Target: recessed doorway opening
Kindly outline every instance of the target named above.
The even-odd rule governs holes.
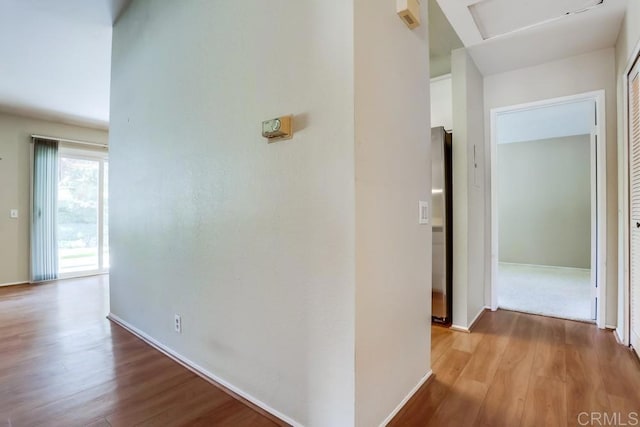
[[[491,309],[501,308],[569,319],[597,322],[599,327],[604,327],[604,296],[605,212],[606,198],[605,189],[604,91],[591,93],[496,109],[491,111],[492,217],[492,260]]]

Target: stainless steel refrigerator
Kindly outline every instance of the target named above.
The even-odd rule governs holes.
[[[432,151],[432,234],[433,238],[432,257],[432,321],[439,324],[450,325],[452,314],[452,191],[452,134],[441,127],[431,129]]]

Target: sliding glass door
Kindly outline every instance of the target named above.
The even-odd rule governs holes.
[[[108,163],[105,153],[61,148],[59,158],[57,221],[58,256],[60,277],[70,277],[103,272],[107,271],[109,264],[108,236],[107,185]]]

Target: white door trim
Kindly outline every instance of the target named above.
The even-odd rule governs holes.
[[[631,329],[630,320],[630,223],[630,193],[629,178],[630,180],[629,157],[629,123],[628,119],[629,109],[629,84],[628,77],[640,54],[640,39],[631,53],[622,77],[623,107],[621,114],[623,119],[623,127],[622,132],[623,136],[622,151],[622,202],[619,201],[619,208],[621,211],[621,221],[622,225],[621,234],[623,254],[618,256],[622,262],[619,262],[618,281],[618,292],[623,294],[623,302],[622,306],[623,314],[623,329],[618,325],[617,333],[624,345],[629,346]]]
[[[599,283],[597,275],[599,270],[597,263],[599,255],[597,250],[592,250],[597,247],[599,236],[597,235],[598,225],[597,227],[599,199],[597,187],[598,169],[597,147],[600,140],[598,136],[597,126],[593,126],[590,136],[590,199],[591,203],[590,210],[591,237],[590,242],[591,247],[590,264],[590,283]],[[598,288],[591,286],[591,293],[592,301],[599,301]],[[593,304],[591,306],[591,319],[598,319],[597,313],[601,310]]]
[[[598,140],[596,157],[597,167],[596,187],[598,196],[596,229],[598,246],[591,248],[593,257],[597,258],[597,298],[598,298],[596,323],[599,328],[604,329],[606,318],[606,259],[607,249],[606,244],[607,220],[606,203],[607,197],[606,190],[606,148],[607,144],[606,133],[605,90],[599,90],[574,95],[491,109],[490,118],[491,147],[490,152],[491,176],[491,273],[490,293],[491,297],[490,305],[492,310],[496,310],[498,306],[497,295],[498,251],[498,209],[497,186],[498,175],[497,152],[497,130],[496,125],[498,115],[503,113],[527,110],[547,106],[590,100],[594,100],[596,104],[596,110],[597,126],[595,130]]]

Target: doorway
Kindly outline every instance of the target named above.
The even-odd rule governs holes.
[[[626,74],[625,123],[627,129],[626,140],[626,155],[628,162],[626,166],[626,186],[628,190],[625,209],[627,226],[625,230],[626,271],[629,275],[624,279],[628,284],[628,305],[626,305],[629,332],[624,339],[625,344],[630,344],[637,356],[640,348],[640,265],[639,261],[640,243],[640,56],[636,55],[635,61]]]
[[[59,277],[66,278],[105,272],[109,269],[108,220],[108,160],[106,152],[61,145],[59,153],[57,204],[57,230]]]
[[[604,306],[605,202],[604,90],[590,93],[491,110],[492,218],[491,309],[501,308],[569,319],[596,322],[604,328]]]

